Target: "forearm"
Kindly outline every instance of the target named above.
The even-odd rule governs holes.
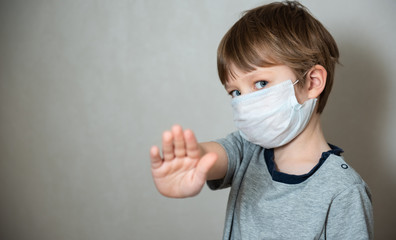
[[[215,142],[202,142],[204,143],[199,143],[199,147],[201,152],[201,156],[203,156],[207,153],[215,153],[218,157],[215,163],[209,171],[207,176],[207,180],[211,180],[222,179],[226,174],[228,166],[228,158],[226,153],[224,149],[219,143]]]

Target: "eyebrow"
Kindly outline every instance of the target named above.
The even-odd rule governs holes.
[[[225,82],[224,87],[227,92],[229,92],[232,87],[233,86],[228,86],[230,85],[226,83]]]
[[[262,75],[265,74],[267,78],[268,77],[273,76],[273,75],[275,71],[271,69],[262,69],[258,72],[253,72],[253,71],[247,74],[247,79],[244,80],[250,80],[257,77],[258,75]],[[224,84],[224,88],[227,90],[232,87],[232,83],[230,87],[230,85],[229,83],[233,81],[235,81],[235,79],[230,79]],[[252,75],[249,75],[250,74]]]

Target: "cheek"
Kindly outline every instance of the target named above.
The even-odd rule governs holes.
[[[297,100],[300,104],[302,104],[306,101],[308,100],[308,90],[307,92],[305,88],[298,87],[296,86],[294,86],[296,96]]]

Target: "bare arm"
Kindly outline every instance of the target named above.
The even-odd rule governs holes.
[[[176,125],[169,131],[164,131],[162,139],[162,153],[163,157],[161,157],[159,147],[153,146],[150,151],[152,173],[155,185],[160,193],[168,197],[179,198],[195,196],[200,192],[207,180],[223,178],[227,170],[227,156],[225,151],[220,144],[213,142],[209,142],[198,144],[193,132],[190,130],[183,130],[180,126]]]
[[[224,149],[219,143],[215,142],[204,142],[199,144],[200,147],[202,152],[201,156],[203,156],[208,153],[216,153],[218,157],[216,162],[214,164],[210,169],[207,175],[207,180],[211,180],[222,179],[226,174],[228,166],[228,157],[225,150]]]

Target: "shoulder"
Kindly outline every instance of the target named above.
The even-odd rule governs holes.
[[[334,156],[328,163],[327,168],[329,170],[329,182],[334,189],[330,204],[326,226],[326,235],[330,239],[373,239],[373,220],[372,197],[368,186],[356,171],[351,166],[346,163],[342,157]]]
[[[360,184],[364,183],[364,182],[360,175],[346,162],[342,156],[338,156],[333,154],[331,154],[327,160],[325,164],[327,173],[328,174],[332,176],[332,178],[339,179],[337,182],[342,183],[347,185],[356,184]]]
[[[320,169],[319,168],[317,179],[319,182],[319,184],[327,189],[331,189],[333,196],[335,196],[343,192],[353,189],[364,189],[370,196],[370,192],[367,185],[358,173],[346,162],[342,156],[331,154]]]
[[[233,151],[237,151],[241,153],[246,152],[251,152],[251,150],[253,150],[261,148],[261,147],[248,141],[241,136],[239,132],[240,131],[236,131],[231,133],[224,138],[218,139],[215,141],[223,146],[227,152]]]

